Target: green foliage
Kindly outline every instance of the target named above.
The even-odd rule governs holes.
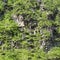
[[[57,43],[60,43],[60,0],[40,0],[40,2],[37,0],[24,0],[26,1],[22,0],[0,0],[0,60],[60,60],[60,44]],[[17,22],[17,20],[21,20],[19,16],[21,15],[23,17],[23,21],[25,26],[23,27],[19,26],[18,23],[22,22],[20,21]],[[44,48],[40,49],[40,47],[41,46]],[[15,17],[12,16],[16,15],[15,16]],[[43,43],[44,40],[44,45]]]
[[[53,48],[49,51],[47,55],[48,55],[48,59],[55,60],[55,59],[58,60],[60,59],[60,48],[58,47],[54,47],[56,48]]]

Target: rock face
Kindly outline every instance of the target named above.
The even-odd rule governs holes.
[[[41,42],[40,50],[41,49],[43,49],[45,45],[46,44],[44,40],[39,42]]]
[[[3,2],[7,3],[8,0],[3,0]]]
[[[13,21],[14,19],[15,21],[18,25],[20,27],[24,27],[25,25],[24,26],[23,16],[22,15],[18,15],[17,17],[17,15],[13,15],[12,17]]]
[[[0,11],[0,21],[3,17],[5,12],[4,11]]]
[[[4,44],[4,42],[2,41],[0,41],[0,46]]]

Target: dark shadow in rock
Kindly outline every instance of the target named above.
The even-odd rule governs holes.
[[[20,49],[22,47],[20,41],[21,40],[19,40],[15,42],[14,45],[16,49]]]
[[[4,44],[4,41],[0,40],[0,46]]]
[[[1,0],[5,3],[7,3],[9,1],[7,0]]]
[[[0,20],[3,20],[5,11],[0,11]]]
[[[14,35],[14,33],[11,29],[10,31],[6,31],[6,32],[8,35],[13,37]]]
[[[56,16],[58,13],[59,12],[57,8],[55,8],[52,14],[48,14],[47,19],[49,20],[53,20],[54,21],[56,17]]]
[[[5,55],[5,53],[0,54],[3,55]]]
[[[34,40],[33,39],[26,41],[30,44],[33,44],[34,42]]]
[[[34,48],[36,46],[32,45],[28,45],[28,49],[30,50]]]
[[[55,16],[52,14],[50,14],[46,17],[48,17],[48,20],[55,20]]]
[[[31,29],[35,29],[37,27],[38,23],[38,21],[31,18],[28,22],[30,30]]]

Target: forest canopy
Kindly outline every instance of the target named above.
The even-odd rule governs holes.
[[[0,0],[0,60],[60,60],[60,0]]]

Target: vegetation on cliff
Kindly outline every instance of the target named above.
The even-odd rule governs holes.
[[[60,0],[0,0],[0,60],[60,60]]]

